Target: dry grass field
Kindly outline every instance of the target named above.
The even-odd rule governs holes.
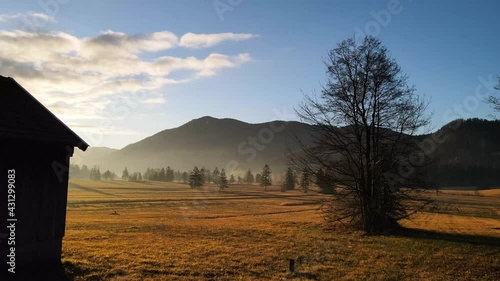
[[[280,192],[278,186],[265,193],[257,186],[234,185],[221,193],[214,186],[195,191],[183,184],[153,182],[133,183],[122,181],[104,181],[70,180],[66,235],[63,241],[63,265],[69,280],[110,280],[114,281],[137,280],[500,280],[500,192],[491,190],[478,193],[452,190],[430,195],[442,202],[442,208],[432,209],[402,223],[412,229],[396,236],[365,236],[357,232],[325,231],[318,203],[324,195],[311,192],[305,194],[298,191]],[[296,270],[292,273],[288,271],[289,259],[296,259]]]

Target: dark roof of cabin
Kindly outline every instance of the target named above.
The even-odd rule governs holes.
[[[84,141],[20,85],[12,78],[0,76],[0,139],[11,140],[32,140],[51,143],[57,143],[75,146],[85,151],[89,145]]]

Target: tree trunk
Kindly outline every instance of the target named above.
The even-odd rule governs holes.
[[[398,229],[401,226],[387,213],[382,210],[378,209],[368,202],[364,205],[363,219],[362,217],[363,229],[367,234],[373,235],[392,232]]]

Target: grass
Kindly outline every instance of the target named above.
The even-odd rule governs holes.
[[[63,266],[69,280],[110,280],[114,281],[137,280],[440,280],[500,280],[500,229],[499,210],[500,194],[496,192],[474,196],[460,192],[446,191],[435,197],[449,207],[448,213],[425,212],[402,223],[412,229],[395,236],[366,236],[358,232],[324,232],[318,203],[323,195],[312,192],[306,194],[295,191],[280,193],[278,186],[265,193],[257,186],[233,186],[220,193],[214,186],[195,191],[182,184],[150,182],[142,183],[72,180],[69,189],[66,235],[63,241]],[[296,272],[288,272],[289,259],[296,259]]]

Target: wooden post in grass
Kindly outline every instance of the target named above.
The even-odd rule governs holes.
[[[294,272],[295,270],[295,261],[294,259],[290,259],[289,262],[289,270],[290,272]]]

